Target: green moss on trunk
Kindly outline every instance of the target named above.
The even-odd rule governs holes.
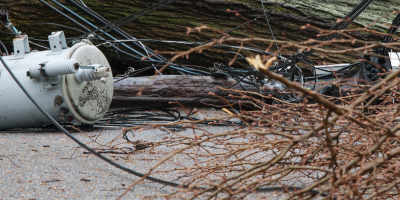
[[[256,17],[261,17],[251,24],[242,26],[234,30],[231,34],[240,37],[271,37],[264,20],[260,2],[252,0],[178,0],[172,4],[164,6],[154,11],[148,9],[156,3],[140,0],[83,0],[88,6],[110,20],[115,22],[124,17],[134,14],[140,14],[146,10],[146,14],[121,27],[136,38],[166,39],[170,40],[207,41],[220,35],[211,33],[186,35],[186,27],[192,27],[204,24],[224,31],[228,31]],[[336,18],[344,16],[359,0],[340,0],[334,1],[324,0],[308,0],[298,1],[276,0],[264,0],[267,11],[271,16],[271,24],[276,35],[279,39],[299,41],[315,37],[315,33],[307,31],[300,30],[300,26],[308,23],[325,28],[329,27],[335,22]],[[31,37],[45,39],[49,33],[55,30],[66,29],[61,27],[39,24],[47,22],[53,22],[78,27],[37,0],[22,0],[16,1],[0,0],[0,7],[9,7],[12,21],[22,30],[28,33]],[[400,2],[396,0],[378,0],[356,21],[360,24],[365,25],[377,20],[375,27],[382,30],[395,17],[391,8],[399,8]],[[199,56],[195,54],[190,64],[211,65],[215,62],[228,62],[234,56],[228,56],[211,51]],[[187,48],[180,45],[169,45],[162,43],[147,43],[151,48],[159,50],[177,50]],[[10,47],[11,36],[1,33],[0,37]],[[74,31],[66,30],[67,36],[72,37],[79,37],[81,33]],[[263,49],[267,48],[269,44],[257,43],[246,44]],[[227,12],[228,9],[238,11],[242,16],[236,16],[231,12]],[[111,60],[122,60],[118,57],[110,57]],[[61,1],[69,5],[66,0]],[[188,62],[184,59],[179,62]],[[345,56],[339,59],[346,59]],[[74,9],[82,14],[79,10]],[[116,56],[110,53],[109,55]]]

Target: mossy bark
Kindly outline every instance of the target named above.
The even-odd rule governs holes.
[[[160,6],[155,2],[139,0],[84,0],[86,5],[113,22],[117,21],[122,18],[136,13],[141,16],[121,27],[126,31],[137,38],[147,38],[165,40],[207,41],[218,36],[218,34],[211,32],[187,35],[186,28],[206,25],[226,32],[235,29],[229,34],[240,37],[271,37],[263,17],[248,24],[240,26],[250,20],[263,15],[260,1],[250,0],[177,0],[171,4]],[[356,0],[307,0],[299,1],[277,0],[264,0],[267,13],[271,16],[271,25],[276,36],[280,39],[299,41],[314,37],[316,33],[299,29],[303,24],[312,24],[324,28],[328,28],[339,18],[344,16],[360,1]],[[10,18],[22,31],[27,33],[34,38],[46,39],[47,35],[53,31],[65,28],[41,23],[52,22],[78,27],[37,0],[0,0],[0,7],[7,7],[10,11]],[[378,29],[384,29],[394,17],[393,9],[400,7],[400,0],[376,0],[356,22],[360,25],[366,25],[376,22],[373,26]],[[201,55],[193,55],[189,63],[194,64],[208,65],[216,62],[222,62],[227,63],[232,57],[221,54],[216,50],[206,52]],[[188,48],[178,45],[155,43],[145,43],[155,50],[172,50]],[[11,40],[9,35],[1,33],[0,37],[10,48]],[[111,59],[115,65],[124,65],[127,63],[118,63],[122,58],[118,58],[110,52]],[[265,49],[270,44],[250,43],[246,45]],[[67,36],[72,37],[79,37],[82,33],[66,30]],[[59,0],[68,6],[73,7],[65,0]],[[161,7],[153,11],[150,7]],[[73,9],[85,16],[79,9]],[[240,12],[240,17],[234,14]],[[92,18],[87,18],[94,22]],[[179,62],[187,62],[183,60]]]

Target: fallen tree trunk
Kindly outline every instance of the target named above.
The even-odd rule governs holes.
[[[204,25],[227,32],[236,37],[262,37],[271,38],[271,34],[268,29],[263,16],[264,12],[260,1],[236,0],[177,0],[170,4],[158,3],[160,1],[126,0],[105,1],[101,0],[82,0],[86,5],[113,22],[120,22],[124,17],[133,16],[130,20],[123,21],[121,28],[136,38],[160,40],[208,41],[221,35],[214,32],[186,35],[186,28]],[[339,18],[345,16],[360,0],[342,0],[330,1],[310,0],[298,1],[276,0],[263,0],[265,4],[265,10],[271,16],[270,22],[276,37],[283,40],[303,40],[315,37],[315,32],[299,29],[306,24],[312,24],[319,27],[328,28]],[[11,20],[24,32],[37,39],[46,39],[47,35],[53,31],[62,29],[67,31],[67,37],[79,37],[84,34],[55,24],[67,25],[83,29],[37,0],[24,0],[18,1],[0,0],[0,7],[9,8]],[[371,5],[356,21],[358,24],[367,25],[371,23],[376,27],[381,28],[387,26],[395,16],[392,10],[400,7],[400,2],[396,0],[376,0]],[[191,55],[190,60],[181,59],[176,62],[189,63],[194,65],[209,66],[216,62],[227,63],[234,55],[222,54],[216,50]],[[110,48],[104,48],[108,55],[114,69],[126,69],[126,66],[139,65],[140,61],[132,62],[127,56],[115,54]],[[170,43],[145,42],[145,44],[156,50],[179,50],[186,49],[189,47]],[[96,21],[71,4],[70,0],[58,0],[91,21]],[[12,38],[8,34],[0,33],[0,37],[10,49]],[[265,49],[271,44],[259,43],[247,43],[246,45]],[[65,10],[57,6],[51,0],[45,0],[50,4],[65,12]],[[95,22],[95,24],[104,28],[105,24]],[[344,62],[342,58],[337,58],[338,62]],[[258,20],[250,21],[258,16]],[[240,16],[235,15],[240,12]],[[73,38],[69,41],[73,42]]]
[[[263,87],[259,87],[249,84],[241,83],[231,78],[226,79],[216,78],[209,76],[195,76],[173,75],[162,75],[158,76],[138,77],[132,77],[120,80],[116,77],[114,85],[114,92],[113,103],[120,106],[128,103],[132,104],[139,103],[144,103],[150,105],[162,104],[178,102],[186,104],[219,103],[225,103],[222,97],[229,99],[228,93],[225,89],[231,89],[251,91],[256,91],[265,94],[270,93],[275,90],[280,90],[279,85],[266,85]]]

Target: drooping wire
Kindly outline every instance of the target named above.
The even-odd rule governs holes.
[[[207,75],[208,73],[204,71],[198,72],[200,71],[195,72],[194,73],[192,69],[188,71],[186,67],[172,63],[168,63],[167,64],[166,59],[162,58],[162,60],[165,60],[165,64],[169,65],[169,68],[188,74],[195,75]],[[134,38],[131,36],[128,37],[124,37],[128,40],[123,40],[107,41],[107,43],[118,43],[122,42],[126,43],[131,42],[140,42],[145,40],[129,39],[129,38]],[[256,19],[261,18],[258,16],[253,19],[248,21],[233,28],[227,32],[226,33],[228,34],[244,25],[252,22],[258,20]],[[111,23],[106,21],[104,22],[105,19],[103,19],[102,23],[109,24],[112,29],[112,30],[117,29],[119,29],[114,31],[123,31],[118,28],[118,25],[112,24]],[[159,42],[173,43],[178,41],[161,41]],[[206,42],[200,42],[196,43],[191,43],[194,44],[201,45],[205,43]],[[268,53],[261,51],[263,50],[258,50],[256,51],[263,54],[267,54]],[[238,49],[242,47],[235,46],[231,46],[231,48],[236,48]],[[73,0],[68,0],[71,2],[75,4]],[[169,1],[166,3],[170,3],[173,1]],[[156,41],[157,40],[152,40],[152,42]],[[223,45],[227,47],[229,45]],[[101,44],[99,45],[105,45],[103,44],[105,43]],[[151,40],[147,40],[145,41],[149,41]],[[188,44],[187,41],[186,44]],[[255,49],[252,50],[255,51]]]
[[[166,59],[160,56],[155,54],[138,40],[137,40],[128,34],[123,31],[117,26],[111,26],[112,30],[126,38],[125,42],[117,42],[123,46],[126,47],[131,51],[132,50],[134,54],[138,54],[136,56],[124,50],[118,48],[111,44],[117,43],[111,41],[117,41],[117,39],[110,34],[103,30],[99,31],[104,34],[113,40],[107,42],[112,45],[111,46],[119,52],[129,55],[136,59],[143,58],[143,54],[139,53],[129,46],[124,43],[132,42],[140,44],[140,46],[146,53],[149,58],[145,60],[140,62],[147,62],[152,64],[153,69],[157,71],[157,66],[154,64],[157,63],[157,65],[164,64],[168,65],[170,69],[173,69],[182,72],[186,74],[197,75],[207,75],[211,74],[205,71],[200,71],[188,68],[184,66],[178,65],[173,63],[169,63]],[[108,21],[106,19],[89,8],[85,7],[78,3],[74,0],[68,0],[72,3],[100,22],[104,24],[112,24]],[[68,12],[82,21],[90,27],[94,28],[96,31],[100,26],[96,26],[92,23],[85,19],[81,16],[56,0],[50,0]],[[97,33],[96,35],[99,39],[104,41],[106,38],[99,37]],[[245,22],[248,23],[257,20],[258,16],[249,22]],[[241,24],[230,31],[232,31],[237,28],[244,24]],[[232,48],[239,48],[241,47],[232,46]],[[257,52],[263,53],[262,49]],[[65,17],[68,14],[63,13]],[[88,30],[89,33],[93,31]]]
[[[71,30],[85,34],[88,32],[81,29],[74,27],[63,24],[56,23],[52,22],[44,22],[42,23],[35,23],[30,25],[50,25],[59,27]]]
[[[88,7],[84,2],[83,0],[79,0],[82,5],[86,7]]]
[[[45,1],[46,0],[38,0],[40,1],[44,4],[50,8],[68,19],[82,28],[88,32],[91,32],[91,30],[87,27],[65,13],[59,9]],[[141,59],[141,57],[130,53],[123,50],[115,46],[112,46],[115,50],[119,52],[129,56],[135,58],[139,60]],[[100,35],[96,34],[94,36],[103,41],[106,41],[106,39]],[[54,1],[52,1],[63,8],[67,8],[64,5],[55,0]],[[77,16],[79,16],[80,20],[81,19],[83,18],[76,13],[69,9],[68,10]],[[134,50],[134,54],[135,53],[138,51]],[[87,20],[84,20],[84,22],[88,22]],[[89,24],[93,25],[90,21]],[[145,62],[149,62],[147,61],[142,61]]]
[[[153,177],[139,172],[121,165],[106,157],[101,154],[78,139],[74,136],[66,129],[52,116],[39,105],[26,89],[15,75],[6,62],[4,61],[3,56],[0,56],[0,61],[6,70],[14,81],[26,96],[31,102],[38,110],[42,114],[49,120],[61,131],[68,137],[80,146],[97,157],[109,164],[119,169],[128,173],[160,184],[177,188],[200,190],[214,191],[218,188],[208,188],[200,186],[196,186],[192,187],[190,185],[186,185],[166,180]],[[288,191],[286,190],[294,191],[305,188],[290,186],[269,186],[267,187],[256,188],[254,191],[259,192]],[[327,195],[316,190],[311,190],[310,193],[314,194]]]
[[[111,26],[111,30],[117,33],[126,39],[136,39],[128,33],[124,31],[117,26],[113,25],[112,23],[102,16],[98,14],[98,13],[86,6],[86,7],[83,6],[78,3],[74,0],[69,0],[71,3],[80,9],[84,12],[98,21],[103,24]],[[140,42],[134,42],[134,44],[141,48],[146,54],[149,57],[157,58],[159,60],[167,60],[159,55],[156,55],[152,50],[145,46]],[[107,30],[103,30],[103,29],[103,28],[98,27],[94,30],[100,30],[101,28],[102,32],[110,32]],[[87,34],[96,34],[95,31],[92,32]]]
[[[333,30],[340,30],[345,28],[361,14],[373,1],[374,0],[363,0],[355,7],[354,7],[352,11],[344,17],[342,21],[340,21],[337,23],[332,27],[330,28]]]
[[[4,55],[9,55],[9,52],[7,48],[3,42],[4,41],[0,40],[0,44],[2,48],[4,51],[4,53],[2,50],[2,53],[6,54]]]
[[[153,67],[153,69],[157,70],[155,63],[158,65],[162,64],[166,64],[170,65],[169,68],[176,69],[180,69],[182,72],[187,73],[194,75],[202,75],[191,70],[183,69],[185,67],[177,65],[173,63],[169,63],[166,59],[158,55],[156,55],[139,41],[139,46],[145,51],[147,55],[149,55],[149,51],[152,55],[147,57],[149,59],[142,60],[144,55],[124,43],[121,43],[123,47],[126,47],[130,51],[134,51],[131,53],[126,51],[119,48],[114,45],[111,45],[115,50],[131,57],[142,62],[150,63]],[[96,29],[98,27],[67,7],[56,0],[51,0],[56,4],[65,10],[66,10],[71,14],[81,20],[89,26]],[[73,3],[88,12],[88,14],[106,24],[109,23],[107,20],[88,8],[84,8],[73,0],[69,1]],[[118,33],[129,39],[135,38],[117,28],[115,29]],[[99,31],[103,33],[108,37],[113,40],[118,40],[114,36],[104,31]],[[46,4],[47,5],[61,14],[65,15],[68,15],[53,6]],[[94,35],[101,40],[106,42],[105,38],[97,34]],[[86,28],[85,28],[88,32],[92,32]],[[133,55],[132,53],[137,54]]]
[[[48,119],[61,131],[68,137],[71,139],[80,146],[93,154],[104,161],[123,171],[124,171],[139,177],[146,177],[146,179],[165,185],[171,186],[174,187],[188,187],[183,185],[182,185],[168,181],[149,176],[147,176],[144,174],[123,166],[102,155],[98,153],[93,149],[88,146],[82,142],[74,136],[66,129],[52,116],[39,105],[36,101],[30,94],[18,79],[8,65],[4,60],[2,56],[0,56],[0,62],[1,62],[3,66],[10,75],[15,82],[23,92],[26,96],[34,105],[39,111],[41,113]]]
[[[129,40],[114,40],[106,41],[102,43],[95,45],[97,46],[101,46],[110,44],[115,43],[125,43],[138,41],[143,42],[155,42],[172,44],[176,44],[193,45],[202,45],[206,43],[202,42],[186,41],[169,40],[165,40],[147,39],[131,39]],[[218,44],[214,47],[223,47],[235,49],[239,49],[251,51],[259,53],[266,55],[273,55],[273,53],[269,52],[259,49],[252,47],[241,46],[233,45],[222,44]]]
[[[74,11],[64,5],[57,0],[50,0],[54,3],[65,10],[72,15],[82,21],[90,27],[97,30],[98,26],[81,16]],[[136,57],[139,59],[141,59],[143,57],[145,57],[145,55],[131,47],[127,45],[123,44],[121,45],[139,56],[134,56]],[[110,34],[101,29],[99,29],[101,33],[110,38],[114,40],[118,39],[116,38]],[[155,61],[157,60],[153,60],[150,56],[150,58],[147,58],[151,61]]]
[[[33,45],[43,49],[48,50],[49,48],[38,43],[31,41],[28,42]]]
[[[277,51],[280,52],[280,49],[276,41],[277,41],[277,40],[273,31],[272,27],[270,23],[270,19],[265,7],[264,2],[264,0],[260,0],[261,2],[262,7],[265,20],[266,20],[267,25],[269,29],[269,31],[273,40],[274,40],[274,44],[276,48]]]
[[[98,21],[106,25],[111,25],[111,30],[117,33],[126,39],[136,39],[128,33],[124,31],[117,26],[116,26],[105,18],[87,6],[83,6],[78,3],[74,0],[69,0],[69,3],[70,2],[90,16],[97,20]],[[151,58],[160,61],[165,61],[168,59],[166,59],[160,55],[154,53],[153,50],[144,45],[140,42],[134,42],[135,46],[136,45],[144,51],[148,58]],[[153,66],[154,71],[158,71],[156,66],[152,63],[151,62],[152,68]],[[106,30],[104,30],[100,32],[109,32]],[[94,32],[93,32],[88,34],[94,34]],[[96,28],[97,31],[100,28]]]
[[[176,1],[177,0],[160,0],[156,5],[152,5],[142,10],[138,13],[134,13],[117,21],[116,22],[107,24],[103,27],[100,28],[103,29],[106,31],[107,31],[114,28],[115,27],[119,27],[131,22],[134,20],[138,19],[138,18],[148,14],[162,7],[172,3]],[[94,30],[95,33],[101,29],[97,30]]]
[[[46,0],[38,0],[59,14],[63,16],[74,23],[75,24],[79,26],[85,30],[86,32],[90,32],[91,30],[87,27],[73,18],[69,16],[65,13],[59,9],[45,1]],[[99,37],[101,36],[96,36],[100,38],[98,39],[104,40],[106,39]]]

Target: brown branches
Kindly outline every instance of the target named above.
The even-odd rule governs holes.
[[[288,86],[315,99],[315,104],[297,104],[281,101],[277,104],[263,103],[259,98],[267,99],[275,97],[256,95],[245,91],[231,90],[232,97],[246,99],[257,102],[261,109],[250,111],[243,110],[239,113],[228,111],[229,117],[208,119],[212,121],[228,121],[235,117],[247,121],[248,126],[240,128],[227,128],[222,133],[214,132],[210,127],[202,125],[202,121],[189,121],[177,122],[169,125],[182,125],[188,131],[180,132],[168,131],[169,136],[151,147],[153,151],[159,152],[158,161],[153,163],[147,172],[153,175],[169,173],[185,177],[179,180],[195,189],[182,189],[184,197],[172,192],[170,198],[208,198],[227,199],[235,197],[239,198],[255,195],[261,197],[269,195],[258,192],[277,191],[288,194],[290,199],[301,198],[310,198],[318,194],[328,197],[342,199],[379,198],[396,197],[398,181],[396,177],[400,173],[398,139],[397,133],[400,128],[397,124],[398,108],[399,96],[396,91],[399,86],[391,84],[399,81],[397,77],[400,71],[387,76],[384,80],[372,87],[363,94],[350,96],[347,105],[339,106],[318,94],[301,88],[296,84],[273,74],[269,77],[283,82]],[[131,130],[141,131],[152,130],[156,127],[168,127],[168,124],[137,127]],[[369,113],[365,113],[366,103],[371,98],[382,100],[379,104],[368,104]],[[172,169],[166,166],[172,165],[180,166]]]
[[[398,198],[400,190],[398,177],[400,173],[399,141],[400,87],[399,71],[388,73],[374,85],[349,84],[344,81],[335,82],[339,87],[344,83],[347,89],[347,97],[328,97],[320,94],[269,70],[277,60],[278,55],[258,56],[247,56],[249,64],[264,75],[266,80],[278,81],[289,88],[286,92],[300,94],[305,97],[303,102],[289,102],[282,98],[252,91],[244,91],[233,89],[220,88],[227,96],[218,96],[227,104],[222,109],[222,116],[196,120],[185,120],[168,124],[150,125],[125,129],[140,132],[157,129],[168,132],[168,136],[157,142],[152,141],[151,151],[157,152],[156,160],[146,170],[148,175],[159,175],[172,174],[189,187],[172,192],[167,198],[201,199],[268,198],[271,191],[283,193],[289,199],[310,199],[318,195],[333,199],[379,199]],[[323,41],[312,39],[302,42],[275,40],[260,38],[237,38],[221,32],[221,37],[185,51],[177,52],[163,52],[173,54],[172,61],[225,44],[239,43],[241,50],[247,43],[256,42],[270,44],[274,41],[283,48],[301,51],[308,50],[326,54],[345,54],[355,52],[362,53],[370,51],[375,47],[399,48],[400,42],[386,43],[362,40],[353,36],[353,29],[332,33],[341,35],[342,39]],[[179,126],[183,131],[174,131],[165,128]],[[189,31],[203,31],[209,27],[203,26]],[[222,124],[229,125],[220,129],[209,125]],[[331,34],[323,30],[318,30],[322,37]],[[241,122],[238,127],[233,125],[232,121]],[[235,55],[243,52],[238,50]],[[236,55],[230,63],[236,60]]]

